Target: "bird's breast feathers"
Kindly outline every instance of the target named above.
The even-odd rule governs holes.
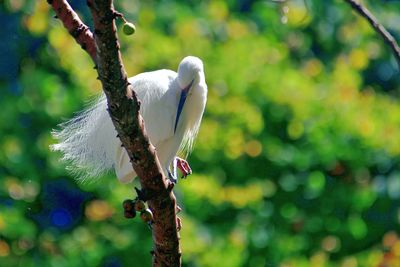
[[[156,71],[150,72],[140,74],[129,79],[129,80],[141,103],[140,112],[144,119],[147,133],[152,143],[155,145],[162,141],[170,138],[174,134],[173,127],[174,116],[176,112],[177,100],[176,76],[177,76],[176,72],[168,70],[160,70]]]

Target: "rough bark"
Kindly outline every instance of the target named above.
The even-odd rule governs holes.
[[[92,60],[96,62],[96,50],[93,35],[88,26],[83,23],[75,12],[66,0],[46,0],[52,7],[56,14],[56,17],[60,19],[64,26],[69,32],[70,34],[83,49],[91,56]]]
[[[154,217],[152,228],[154,245],[153,252],[153,266],[181,266],[181,254],[179,244],[179,235],[177,230],[176,199],[172,191],[173,186],[165,177],[159,163],[154,146],[150,143],[145,131],[144,122],[139,112],[140,105],[128,81],[122,61],[116,32],[115,19],[118,14],[114,10],[112,0],[88,0],[87,2],[92,14],[94,25],[94,36],[95,52],[94,57],[90,54],[89,50],[85,49],[92,57],[96,64],[100,80],[107,98],[109,113],[123,145],[126,149],[131,160],[132,165],[140,180],[142,190]],[[73,25],[72,29],[65,26],[71,33],[82,27],[81,23],[75,24],[68,23],[71,19],[76,21],[76,15],[70,7],[66,8],[66,0],[54,0],[48,2],[54,7],[64,6],[58,12],[57,16],[62,20],[64,25]]]

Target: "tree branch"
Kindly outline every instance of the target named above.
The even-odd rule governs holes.
[[[60,19],[64,26],[74,38],[79,45],[89,54],[94,62],[96,62],[96,50],[93,35],[88,26],[84,24],[66,0],[46,0],[52,7],[56,14],[56,17]]]
[[[364,6],[358,1],[356,0],[345,0],[355,11],[369,22],[369,23],[377,33],[379,33],[388,46],[391,48],[394,55],[398,63],[398,64],[400,68],[400,48],[394,37],[385,29],[383,25],[379,23],[376,17]]]
[[[114,18],[118,15],[114,10],[112,0],[88,0],[94,23],[94,41],[96,50],[93,55],[85,48],[97,65],[98,74],[107,98],[109,113],[123,145],[126,149],[131,160],[132,165],[140,180],[142,191],[154,216],[152,227],[154,247],[153,266],[181,266],[181,254],[179,244],[179,235],[177,229],[177,213],[176,199],[172,191],[173,186],[165,177],[159,163],[154,146],[149,141],[144,126],[144,122],[139,112],[140,104],[128,81],[121,57]],[[75,12],[68,6],[72,12],[63,12],[64,16],[59,16],[66,28],[71,32],[67,22],[75,19]],[[66,0],[53,0],[50,4],[55,8],[58,2],[65,8]]]

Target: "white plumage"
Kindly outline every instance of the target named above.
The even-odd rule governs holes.
[[[139,74],[128,79],[141,103],[140,112],[144,118],[146,130],[151,142],[156,148],[158,157],[165,173],[170,175],[172,179],[176,179],[176,170],[174,160],[179,150],[187,153],[191,151],[194,140],[198,132],[207,97],[207,87],[205,80],[202,61],[196,57],[189,56],[184,58],[179,65],[178,73],[170,70],[161,70]],[[72,163],[69,168],[82,179],[90,179],[114,168],[118,179],[124,183],[132,181],[136,176],[126,151],[122,146],[107,110],[107,103],[104,93],[85,110],[69,121],[61,125],[61,130],[52,133],[60,143],[52,145],[52,149],[63,152],[63,159]]]

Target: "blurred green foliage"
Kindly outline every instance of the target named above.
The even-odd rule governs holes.
[[[189,158],[194,174],[186,180],[181,180],[175,190],[181,207],[183,266],[317,266],[399,266],[400,258],[400,140],[399,69],[389,49],[365,21],[356,15],[344,1],[309,1],[291,0],[284,3],[251,0],[229,1],[157,1],[117,0],[114,5],[138,26],[134,36],[119,34],[125,67],[130,75],[161,68],[175,69],[185,55],[196,55],[204,60],[209,93],[206,111],[194,152]],[[150,266],[151,233],[142,222],[123,219],[121,202],[133,196],[132,186],[120,185],[112,173],[93,184],[76,184],[57,154],[49,151],[52,129],[81,109],[92,96],[101,93],[92,62],[55,18],[46,1],[6,0],[0,4],[1,37],[0,89],[0,266]],[[400,2],[383,0],[365,2],[388,29],[400,38]],[[69,1],[90,26],[90,17],[84,1]]]

